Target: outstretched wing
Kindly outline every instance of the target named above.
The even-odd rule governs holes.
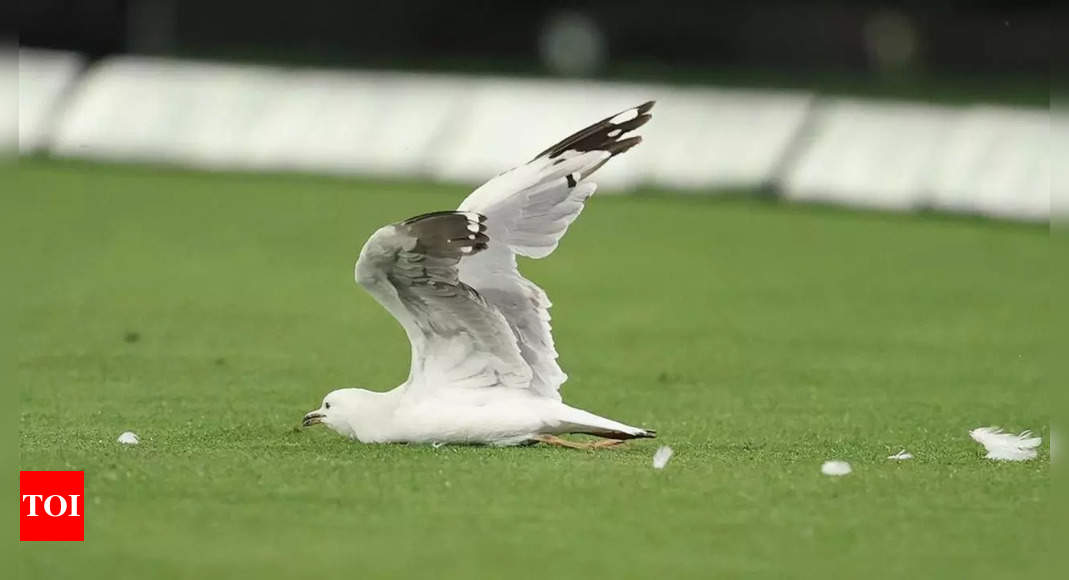
[[[521,355],[511,329],[499,310],[458,277],[458,263],[487,249],[485,217],[473,212],[448,211],[423,215],[381,228],[366,242],[356,266],[356,280],[402,323],[411,343],[412,359],[408,388],[431,389],[447,385],[460,388],[504,387],[529,388],[532,371]]]
[[[531,389],[544,396],[560,399],[559,387],[568,378],[559,365],[551,331],[549,310],[551,303],[543,290],[520,274],[517,268],[516,254],[540,259],[552,253],[569,226],[579,215],[587,198],[594,193],[597,184],[585,180],[612,157],[640,143],[641,137],[628,135],[649,120],[654,102],[650,101],[593,124],[543,151],[530,162],[499,175],[474,191],[460,204],[459,210],[484,214],[491,242],[488,249],[460,262],[460,278],[503,314],[519,348],[520,353],[532,371]]]

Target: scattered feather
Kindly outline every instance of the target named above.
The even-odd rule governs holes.
[[[826,475],[833,476],[842,476],[852,473],[852,468],[848,462],[839,460],[830,460],[824,462],[821,467],[821,472]]]
[[[128,431],[124,432],[119,436],[117,441],[121,444],[128,445],[135,445],[139,444],[139,439],[138,435],[132,432]]]
[[[983,427],[970,430],[970,437],[984,446],[987,451],[986,458],[994,460],[1007,461],[1025,461],[1033,459],[1038,455],[1036,449],[1042,441],[1042,437],[1033,437],[1031,432],[1026,430],[1019,434],[1005,433],[998,427]]]
[[[672,448],[668,446],[661,446],[656,451],[653,457],[652,464],[654,469],[663,469],[666,465],[674,453]]]
[[[887,459],[894,460],[907,460],[915,458],[911,453],[907,452],[904,448],[902,450],[895,454],[887,457]]]

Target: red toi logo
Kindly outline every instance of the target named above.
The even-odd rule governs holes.
[[[20,471],[20,541],[84,541],[84,471]]]

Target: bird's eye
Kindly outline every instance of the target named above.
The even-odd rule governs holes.
[[[329,410],[331,408],[331,404],[329,403],[325,403],[325,409]]]

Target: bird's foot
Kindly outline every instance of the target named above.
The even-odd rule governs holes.
[[[576,449],[598,449],[618,446],[624,443],[624,440],[608,439],[602,439],[591,442],[579,442],[567,440],[553,435],[540,435],[534,440],[550,445]]]

